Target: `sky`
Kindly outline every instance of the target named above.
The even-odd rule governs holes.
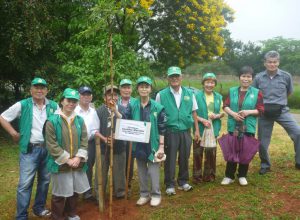
[[[231,37],[235,40],[240,40],[246,43],[249,41],[256,42],[273,38],[279,36],[286,38],[292,38],[300,40],[300,0],[224,0],[235,12],[234,16],[235,18],[234,22],[228,25],[228,28],[231,32]]]

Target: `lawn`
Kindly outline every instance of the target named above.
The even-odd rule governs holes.
[[[263,176],[258,175],[259,165],[259,157],[256,155],[250,166],[248,177],[249,186],[243,187],[238,185],[237,181],[233,184],[226,187],[219,185],[224,175],[225,164],[219,146],[217,157],[217,177],[215,182],[211,183],[203,183],[199,185],[194,185],[193,191],[189,192],[181,192],[177,191],[177,195],[171,197],[167,197],[164,192],[165,188],[162,185],[163,198],[162,203],[158,208],[153,208],[148,205],[141,207],[136,207],[135,203],[139,196],[138,187],[138,179],[136,171],[133,183],[133,193],[128,202],[118,200],[114,201],[113,218],[118,219],[212,219],[297,219],[300,215],[300,171],[294,169],[294,151],[292,143],[288,136],[282,128],[276,124],[273,132],[273,136],[270,148],[270,152],[272,163],[272,172]],[[0,132],[0,158],[1,162],[0,171],[0,219],[12,219],[14,216],[16,199],[15,195],[18,181],[18,147],[9,141],[7,136]],[[98,219],[107,219],[107,215],[91,215],[91,211],[98,209],[95,204],[87,206],[86,202],[80,201],[79,208],[83,220]],[[161,169],[161,181],[163,184],[163,166]],[[223,120],[223,131],[227,120]],[[192,169],[192,159],[190,165],[190,172]],[[48,206],[50,202],[50,195],[49,193]],[[31,219],[34,219],[31,214]]]

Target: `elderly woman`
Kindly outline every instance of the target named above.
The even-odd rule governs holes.
[[[83,118],[77,115],[74,111],[79,99],[79,95],[77,91],[69,88],[66,88],[60,101],[61,110],[48,119],[45,125],[46,144],[49,156],[48,157],[48,168],[51,173],[52,185],[52,198],[51,202],[52,210],[52,218],[55,220],[62,220],[66,218],[69,220],[78,220],[81,218],[76,213],[76,207],[78,195],[85,192],[90,189],[87,177],[85,172],[87,168],[86,164],[87,156],[87,130]]]
[[[203,90],[199,91],[195,96],[198,105],[197,116],[200,134],[203,136],[204,130],[206,128],[213,127],[214,136],[217,137],[219,134],[221,127],[221,118],[225,115],[222,108],[223,104],[221,95],[213,90],[217,84],[217,79],[214,73],[205,73],[202,79]],[[216,147],[208,148],[201,146],[200,142],[194,141],[193,146],[193,182],[196,184],[202,182],[210,182],[215,180],[216,172]],[[204,168],[202,171],[203,155],[205,155],[204,164]]]
[[[161,202],[160,177],[160,164],[159,162],[165,159],[164,148],[164,135],[166,128],[166,115],[163,106],[150,98],[150,96],[152,89],[152,81],[149,77],[143,76],[137,80],[137,89],[139,94],[139,98],[134,103],[132,107],[132,118],[135,120],[151,123],[150,139],[149,143],[136,143],[136,158],[138,170],[140,189],[140,197],[136,204],[140,206],[144,205],[150,201],[150,206],[158,206]],[[151,190],[149,190],[149,180],[151,184]]]
[[[223,106],[224,110],[228,115],[228,122],[227,127],[229,135],[237,138],[235,143],[242,143],[245,138],[242,140],[243,136],[254,137],[256,130],[257,116],[263,113],[264,109],[263,100],[263,96],[261,92],[257,89],[251,86],[253,78],[253,69],[248,66],[243,66],[239,74],[240,86],[236,87],[230,88],[228,97],[226,99]],[[223,185],[227,185],[233,183],[236,170],[238,162],[229,160],[228,159],[226,167],[225,176],[221,183]],[[241,161],[241,155],[239,155],[237,159],[239,160],[238,174],[237,175],[240,185],[244,186],[248,184],[246,177],[248,171],[249,163]],[[245,148],[244,152],[250,152],[245,150],[248,147],[252,148],[255,146],[246,146],[245,144],[244,148]],[[235,146],[231,145],[230,148],[234,149],[235,152]],[[255,150],[251,158],[251,160],[256,152]],[[258,143],[257,146],[258,149]]]

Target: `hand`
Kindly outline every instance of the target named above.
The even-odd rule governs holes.
[[[18,143],[20,138],[20,134],[17,132],[16,132],[11,135],[14,142],[17,143]]]
[[[164,155],[164,148],[159,148],[158,150],[157,157],[158,159],[162,159]]]
[[[218,114],[210,113],[208,117],[212,120],[218,119],[219,117],[219,115]]]
[[[234,112],[232,116],[236,121],[238,121],[242,122],[244,119],[244,117],[238,113]]]
[[[111,146],[111,144],[114,140],[114,136],[112,139],[111,136],[107,137],[106,138],[106,142],[105,140],[106,144]]]
[[[201,121],[204,126],[210,128],[211,124],[209,120],[203,119],[201,120],[203,121]]]
[[[79,165],[81,161],[81,158],[76,156],[73,158],[72,157],[73,161],[72,167],[74,168],[77,168]]]
[[[116,110],[116,105],[115,101],[111,100],[107,103],[108,108],[110,108],[112,112],[115,112]]]
[[[247,110],[242,110],[238,112],[238,114],[245,118],[249,115],[249,111]]]
[[[201,142],[200,141],[200,134],[198,130],[196,132],[195,130],[194,139],[196,142],[197,143]]]

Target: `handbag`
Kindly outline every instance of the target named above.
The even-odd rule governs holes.
[[[211,126],[209,127],[205,127],[203,133],[200,144],[200,146],[207,148],[215,148],[217,146],[216,143],[216,139],[214,135],[213,124],[212,126],[212,122],[210,119],[210,122]]]
[[[264,104],[264,116],[267,118],[273,119],[279,117],[281,115],[283,107],[283,105],[277,104],[268,103]]]

